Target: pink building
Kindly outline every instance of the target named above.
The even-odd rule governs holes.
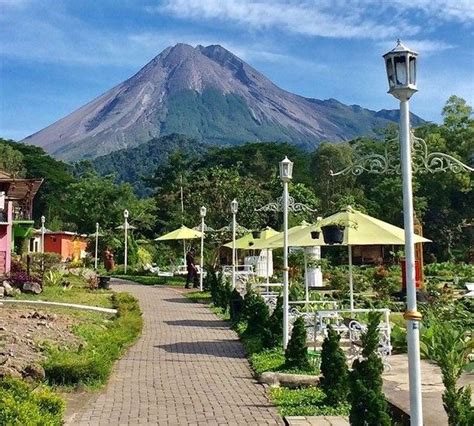
[[[12,216],[13,206],[11,201],[6,201],[5,192],[0,192],[0,276],[10,273],[11,257],[12,226]]]

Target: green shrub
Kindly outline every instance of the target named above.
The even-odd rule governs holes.
[[[230,282],[228,282],[223,274],[211,267],[208,267],[206,277],[203,283],[203,287],[210,290],[213,304],[217,307],[226,310],[229,308],[232,289]]]
[[[246,299],[250,301],[250,305],[243,308],[247,311],[247,324],[246,335],[250,335],[257,336],[261,339],[263,347],[267,348],[271,346],[271,334],[269,328],[269,310],[264,300],[260,294],[253,293],[250,299]]]
[[[351,425],[358,426],[380,426],[391,425],[391,421],[387,411],[387,404],[382,391],[382,380],[383,364],[377,352],[379,344],[379,335],[378,326],[380,322],[381,314],[374,312],[369,312],[368,319],[367,331],[361,336],[362,344],[362,352],[363,360],[356,359],[353,364],[353,369],[349,376],[351,409],[349,419]]]
[[[278,296],[277,303],[275,308],[269,319],[269,328],[271,335],[272,342],[272,347],[274,347],[282,345],[283,333],[283,296]]]
[[[321,358],[321,372],[322,376],[320,382],[321,389],[326,393],[326,404],[334,406],[338,405],[341,403],[347,402],[347,398],[349,390],[348,377],[349,373],[345,355],[339,344],[340,340],[340,335],[332,327],[328,327],[328,335],[324,340],[322,347]]]
[[[293,369],[306,370],[310,369],[310,365],[309,360],[306,343],[307,339],[307,333],[306,331],[303,317],[299,317],[294,321],[291,337],[288,343],[288,345],[285,351],[285,364],[287,368]]]
[[[470,386],[458,388],[457,382],[468,362],[468,358],[474,348],[474,339],[458,325],[437,319],[433,314],[431,314],[430,325],[421,335],[421,353],[430,358],[440,367],[445,388],[442,398],[444,408],[448,416],[448,421],[450,426],[466,426],[474,424],[474,409],[471,404],[471,390]]]
[[[62,417],[64,409],[64,403],[62,399],[43,386],[32,390],[28,384],[20,379],[0,379],[0,425],[24,426],[62,425]]]
[[[60,268],[62,261],[61,255],[56,253],[30,253],[31,261],[31,265],[30,270],[32,274],[40,274],[42,271],[42,263],[44,266],[44,271],[52,270],[56,270]]]
[[[43,280],[43,286],[58,286],[62,283],[63,277],[63,276],[60,271],[50,270],[49,271],[45,273]]]
[[[105,382],[110,374],[114,361],[119,358],[124,351],[139,335],[142,327],[142,318],[137,300],[132,296],[126,293],[113,293],[113,305],[118,311],[117,317],[112,321],[98,327],[90,324],[79,326],[76,331],[87,342],[76,350],[66,352],[53,348],[49,349],[47,359],[43,364],[47,379],[51,384],[70,385],[84,384],[96,386]]]
[[[241,295],[237,290],[238,289],[233,289],[230,296],[230,315],[233,322],[238,322],[243,309],[243,299]]]

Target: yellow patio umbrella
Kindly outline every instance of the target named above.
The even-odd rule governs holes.
[[[270,227],[266,227],[260,234],[260,238],[254,238],[252,234],[253,233],[249,233],[240,238],[235,241],[235,248],[238,249],[251,250],[265,248],[267,247],[256,247],[273,237],[281,233],[275,230]],[[224,245],[224,247],[230,248],[234,247],[233,246],[232,240]]]
[[[325,245],[321,234],[317,239],[313,239],[311,235],[311,231],[321,231],[318,223],[312,225],[304,221],[303,223],[288,229],[288,246],[293,247],[320,246]],[[254,246],[253,249],[275,248],[279,248],[283,247],[283,232],[281,232],[276,235],[266,240],[257,242]]]
[[[349,267],[350,305],[351,310],[354,309],[353,290],[352,251],[352,245],[405,245],[405,230],[388,223],[365,214],[352,208],[350,205],[345,210],[334,214],[322,220],[320,226],[322,227],[330,225],[340,225],[345,227],[343,241],[340,245],[347,245],[348,249]],[[413,239],[415,243],[431,242],[428,239],[414,234]]]
[[[350,246],[355,245],[405,245],[405,238],[404,229],[393,225],[363,213],[349,206],[344,210],[323,219],[320,224],[321,227],[328,225],[341,225],[345,227],[343,241],[340,245],[346,245]],[[414,243],[430,242],[430,240],[414,234]]]
[[[179,240],[183,240],[184,264],[186,264],[186,258],[185,241],[193,239],[201,238],[202,232],[197,230],[191,229],[183,225],[181,227],[169,233],[159,237],[154,240],[157,241]]]

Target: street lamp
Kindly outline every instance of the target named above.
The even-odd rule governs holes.
[[[41,216],[41,255],[42,253],[41,260],[41,270],[43,274],[44,272],[44,260],[45,246],[44,242],[45,228],[45,216]]]
[[[206,211],[206,207],[202,206],[200,209],[201,223],[201,246],[200,271],[200,291],[203,291],[203,270],[204,272],[203,263],[204,263],[203,259],[204,239],[204,231]]]
[[[285,159],[280,162],[279,165],[280,178],[283,183],[283,219],[284,235],[283,242],[284,240],[283,251],[284,258],[283,267],[283,347],[286,348],[288,343],[289,303],[289,281],[288,270],[289,272],[288,263],[288,182],[292,179],[293,163],[285,155]]]
[[[41,216],[41,252],[43,255],[45,251],[44,248],[44,244],[45,226],[45,216]]]
[[[236,215],[238,211],[238,203],[236,199],[235,199],[231,202],[232,222],[232,288],[235,289],[236,285],[236,273],[235,269],[236,251],[235,245],[236,235]]]
[[[124,218],[124,233],[125,237],[124,246],[124,274],[127,274],[127,264],[128,258],[127,260],[128,252],[128,220],[129,214],[128,210],[124,210],[123,214]]]
[[[95,243],[95,259],[94,266],[95,264],[95,269],[97,272],[98,264],[98,247],[99,229],[99,223],[96,223]]]
[[[389,86],[389,93],[400,101],[400,121],[399,125],[401,164],[403,185],[403,204],[405,239],[407,298],[407,305],[404,317],[407,322],[407,341],[409,372],[410,415],[412,425],[421,426],[423,421],[421,390],[421,380],[419,334],[419,326],[422,316],[417,310],[415,272],[414,223],[412,181],[412,146],[410,138],[409,99],[417,91],[416,78],[417,53],[407,48],[398,40],[397,45],[394,49],[384,55]]]

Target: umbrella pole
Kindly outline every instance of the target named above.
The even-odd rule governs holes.
[[[267,247],[266,252],[266,272],[267,290],[266,288],[267,294],[269,291],[269,250]]]
[[[348,244],[348,248],[349,268],[349,277],[350,297],[350,311],[354,310],[354,304],[353,283],[353,278],[352,257],[352,246]]]
[[[185,243],[186,245],[184,238],[183,241],[183,264],[186,265],[186,247]]]
[[[305,291],[305,300],[307,304],[309,301],[309,285],[308,280],[307,261],[307,255],[305,250],[304,253],[304,267]]]

